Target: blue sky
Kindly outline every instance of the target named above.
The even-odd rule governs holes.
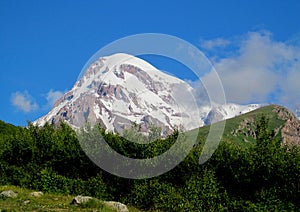
[[[0,88],[1,92],[0,105],[0,119],[16,125],[26,125],[26,120],[34,120],[47,113],[56,99],[64,92],[72,87],[85,63],[97,50],[111,42],[122,37],[139,33],[163,33],[173,35],[185,40],[196,46],[206,54],[213,63],[221,77],[228,101],[243,104],[272,102],[282,104],[294,109],[300,105],[299,89],[300,69],[300,1],[295,1],[195,1],[120,1],[30,1],[0,0]],[[158,67],[174,74],[180,75],[180,66],[163,63],[158,60],[152,62]],[[209,74],[206,79],[210,79]]]

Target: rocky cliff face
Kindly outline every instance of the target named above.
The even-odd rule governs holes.
[[[291,112],[287,109],[283,107],[279,106],[274,106],[274,110],[272,110],[278,114],[278,118],[285,121],[285,122],[281,129],[282,139],[283,146],[284,145],[289,145],[287,146],[294,145],[300,146],[300,122],[298,118]]]
[[[272,109],[272,114],[264,114],[269,118],[273,118],[271,119],[277,120],[274,127],[275,135],[281,135],[281,141],[282,145],[292,146],[297,145],[295,146],[300,146],[300,122],[298,118],[290,111],[286,108],[278,105],[271,105]],[[255,127],[256,129],[255,123],[258,117],[257,116],[249,115],[242,120],[239,124],[237,128],[232,131],[231,134],[236,137],[239,136],[244,137],[244,141],[246,141],[250,138],[255,140],[256,138]],[[278,120],[282,120],[282,122]]]

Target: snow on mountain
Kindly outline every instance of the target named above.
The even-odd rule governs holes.
[[[263,105],[257,104],[241,105],[229,103],[228,104],[222,105],[216,105],[218,104],[213,105],[209,112],[204,120],[204,124],[206,125],[214,123],[219,121],[228,119],[251,111],[257,109]]]
[[[52,110],[46,115],[35,121],[34,123],[41,126],[47,122],[57,124],[62,120],[66,121],[72,126],[76,128],[82,127],[89,122],[92,125],[99,123],[106,129],[113,132],[122,133],[124,129],[132,126],[132,123],[140,124],[142,131],[147,132],[151,124],[161,127],[164,134],[168,134],[176,127],[182,127],[187,130],[239,115],[251,111],[261,106],[259,105],[248,105],[244,106],[233,104],[206,106],[198,107],[193,98],[193,89],[189,84],[182,80],[164,73],[158,70],[147,62],[131,55],[120,53],[109,56],[100,58],[92,64],[90,66],[80,80],[76,82],[72,89],[56,102]]]
[[[192,99],[191,91],[192,87],[185,82],[175,77],[166,74],[158,70],[148,63],[138,58],[125,54],[117,54],[110,56],[101,58],[91,65],[80,80],[76,82],[72,89],[56,102],[53,109],[45,116],[34,122],[39,125],[43,125],[47,122],[56,123],[63,119],[73,126],[78,127],[83,127],[88,121],[92,126],[96,123],[100,123],[102,127],[110,131],[121,132],[127,127],[131,127],[133,122],[141,125],[143,131],[147,131],[152,124],[162,127],[163,132],[167,133],[180,126],[187,130],[195,128],[202,124],[200,120],[196,119],[197,115],[197,108],[192,106],[189,102],[188,98]]]

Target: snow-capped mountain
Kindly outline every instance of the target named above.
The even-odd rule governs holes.
[[[250,105],[244,106],[232,104],[207,106],[198,107],[193,98],[193,88],[186,82],[173,76],[171,76],[158,70],[147,62],[131,55],[122,53],[100,58],[92,64],[90,66],[80,80],[76,82],[72,89],[56,102],[52,110],[46,115],[33,122],[38,125],[43,125],[47,122],[56,124],[63,120],[67,122],[72,126],[76,128],[82,127],[89,122],[92,126],[96,123],[100,123],[102,127],[110,131],[121,133],[126,128],[131,127],[133,123],[140,124],[142,131],[147,132],[151,124],[161,127],[164,134],[168,134],[176,127],[182,127],[186,130],[191,129],[235,116],[258,108],[261,105]]]
[[[229,119],[242,114],[247,113],[258,108],[262,106],[263,105],[257,104],[241,105],[229,103],[229,104],[222,105],[218,105],[216,104],[211,107],[210,110],[204,120],[204,124],[206,125],[210,124],[223,120]]]
[[[65,120],[74,127],[82,127],[88,122],[92,125],[99,122],[106,130],[117,132],[121,132],[127,127],[131,127],[133,122],[141,125],[143,132],[149,129],[150,124],[162,127],[163,132],[167,133],[175,127],[183,126],[185,130],[195,128],[201,125],[201,120],[196,119],[197,108],[192,106],[189,102],[188,97],[192,98],[192,87],[184,81],[172,76],[166,74],[158,70],[148,63],[136,57],[126,54],[117,54],[110,56],[101,58],[91,65],[80,80],[76,82],[72,89],[56,102],[53,109],[45,116],[36,121],[37,125],[42,125],[46,122],[57,123],[61,120]],[[183,102],[184,97],[188,100]]]

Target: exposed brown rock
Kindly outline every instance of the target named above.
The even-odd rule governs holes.
[[[247,117],[249,118],[243,119],[243,120],[239,125],[237,129],[233,130],[231,133],[232,135],[237,136],[238,134],[242,134],[247,137],[251,137],[255,139],[256,139],[255,126],[255,122],[254,117]],[[246,139],[243,140],[246,141]]]
[[[300,122],[296,116],[290,111],[286,108],[278,105],[273,105],[273,112],[279,117],[277,118],[284,121],[284,124],[274,129],[275,135],[278,135],[278,133],[281,133],[282,143],[282,145],[295,146],[293,145],[300,146]],[[256,139],[255,128],[255,118],[253,117],[248,117],[244,119],[243,119],[236,130],[235,128],[231,133],[233,136],[242,135]]]
[[[282,137],[282,141],[283,145],[294,146],[294,145],[299,146],[300,146],[300,122],[294,114],[287,109],[283,107],[279,106],[274,106],[274,110],[272,110],[278,114],[278,118],[285,121],[285,123],[281,130]]]

